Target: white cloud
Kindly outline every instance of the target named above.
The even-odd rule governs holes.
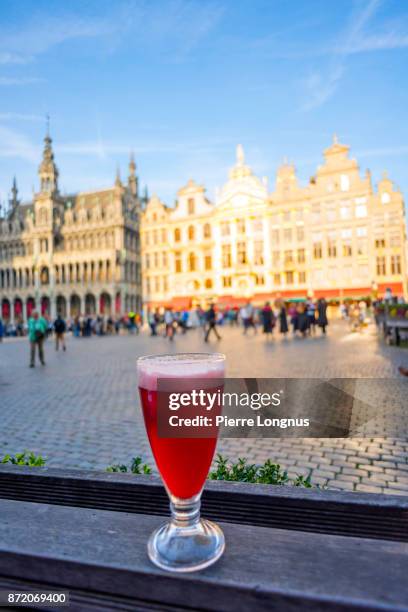
[[[7,158],[13,157],[22,159],[29,162],[38,163],[40,156],[40,149],[31,142],[25,135],[21,133],[3,126],[0,126],[0,140],[1,144],[0,151],[0,157]]]
[[[332,47],[325,50],[325,54],[329,57],[327,69],[312,71],[304,81],[307,99],[301,110],[309,110],[318,108],[333,96],[346,71],[348,57],[358,53],[370,52],[408,47],[408,35],[407,28],[403,29],[403,23],[396,24],[392,22],[386,22],[382,24],[382,32],[375,34],[367,33],[367,27],[381,6],[383,0],[371,0],[358,12],[353,12],[349,19],[348,24]]]
[[[29,63],[33,60],[32,56],[25,56],[14,53],[6,52],[0,52],[0,65],[15,64],[25,64]]]
[[[29,84],[33,84],[37,83],[44,82],[44,79],[39,78],[35,77],[0,77],[0,86],[19,86]]]

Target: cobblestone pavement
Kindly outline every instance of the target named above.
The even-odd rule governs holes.
[[[328,337],[275,339],[267,342],[262,335],[243,337],[241,329],[222,329],[223,340],[205,345],[200,330],[191,330],[184,336],[178,335],[173,344],[161,337],[151,339],[145,331],[140,336],[96,337],[88,339],[68,339],[67,353],[55,352],[52,340],[45,344],[47,366],[28,369],[28,342],[24,339],[10,339],[0,344],[0,455],[28,449],[47,457],[47,466],[102,469],[113,463],[127,463],[132,456],[139,455],[153,464],[143,425],[137,391],[135,361],[138,355],[165,352],[220,350],[227,354],[228,376],[291,377],[398,377],[398,365],[408,366],[408,350],[384,345],[377,337],[376,330],[371,326],[361,334],[350,334],[342,322],[330,325]],[[402,437],[370,437],[346,439],[224,439],[219,441],[218,451],[233,459],[245,455],[254,463],[269,458],[281,464],[291,475],[312,473],[312,482],[340,489],[408,495],[408,415],[393,416],[402,419]]]

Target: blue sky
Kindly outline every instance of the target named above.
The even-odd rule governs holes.
[[[321,160],[321,154],[336,131],[341,142],[349,143],[362,171],[369,166],[376,182],[385,168],[404,193],[408,194],[408,3],[397,0],[342,0],[338,3],[316,0],[262,0],[76,1],[8,0],[0,3],[0,201],[6,200],[15,173],[22,196],[27,199],[38,186],[37,169],[41,154],[46,112],[51,115],[51,129],[60,175],[60,187],[65,191],[103,187],[113,183],[117,164],[126,175],[129,151],[134,150],[141,182],[171,205],[178,189],[191,177],[206,185],[211,200],[216,186],[222,184],[234,159],[236,143],[244,144],[247,161],[259,176],[267,175],[273,183],[276,170],[284,155],[295,162],[301,182],[306,182]]]

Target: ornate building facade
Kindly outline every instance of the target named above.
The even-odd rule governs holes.
[[[242,147],[238,145],[236,162],[225,185],[217,191],[215,204],[210,203],[205,195],[205,189],[191,180],[179,191],[175,208],[168,207],[155,196],[151,198],[142,214],[141,228],[144,302],[147,309],[171,304],[175,307],[185,307],[213,300],[230,306],[251,298],[255,303],[281,296],[285,298],[323,297],[339,300],[384,294],[387,287],[396,295],[407,295],[406,225],[402,195],[385,173],[375,190],[369,170],[361,177],[357,161],[349,158],[349,147],[339,143],[334,136],[333,143],[324,152],[324,161],[306,187],[300,185],[293,164],[284,163],[278,170],[274,190],[269,192],[266,179],[259,179],[246,164]]]
[[[0,213],[0,316],[6,321],[26,320],[34,308],[54,318],[58,311],[64,316],[76,316],[80,314],[119,314],[141,308],[141,272],[139,226],[141,206],[134,158],[130,158],[128,182],[123,185],[118,172],[113,186],[102,190],[63,195],[59,191],[58,182],[59,172],[54,160],[51,137],[47,134],[44,143],[43,157],[38,172],[41,187],[31,203],[19,203],[15,179],[9,208],[5,215]]]

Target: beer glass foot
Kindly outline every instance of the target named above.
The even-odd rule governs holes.
[[[162,569],[177,572],[191,572],[201,570],[215,563],[223,554],[225,547],[224,535],[218,524],[202,519],[190,526],[177,526],[173,520],[161,526],[153,532],[148,542],[148,554],[151,561]]]

